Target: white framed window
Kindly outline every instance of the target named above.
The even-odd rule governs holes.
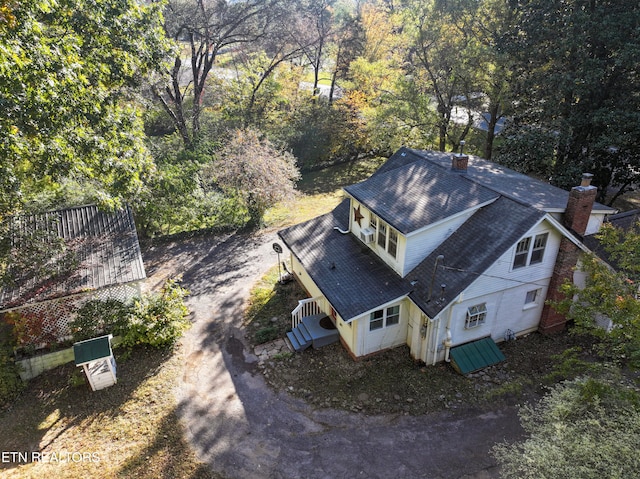
[[[485,323],[487,313],[486,302],[481,304],[475,305],[468,308],[466,318],[465,325],[465,329],[469,329],[477,327]]]
[[[548,235],[548,233],[536,235],[534,241],[530,259],[529,264],[533,264],[542,263],[544,256],[544,249],[545,251]]]
[[[396,258],[397,253],[397,249],[398,235],[396,231],[394,229],[390,228],[389,233],[388,245],[387,250],[390,255],[394,258]]]
[[[516,247],[516,251],[513,264],[513,269],[520,268],[526,266],[528,257],[529,249],[531,238],[525,238],[518,243]]]
[[[374,311],[370,314],[369,325],[369,330],[372,331],[399,324],[400,318],[400,306],[398,305]]]
[[[548,238],[548,233],[544,233],[522,239],[516,246],[516,248],[513,263],[513,269],[516,269],[524,267],[528,265],[538,264],[542,262],[544,258],[544,251],[545,251]]]
[[[537,290],[532,290],[527,292],[525,300],[525,305],[536,304],[540,293],[540,289],[535,289]]]
[[[377,242],[379,246],[386,249],[387,233],[387,226],[385,223],[381,222],[378,225],[378,235]]]
[[[398,232],[393,228],[373,214],[370,214],[369,227],[375,232],[377,245],[386,251],[395,259],[397,258],[398,242]]]

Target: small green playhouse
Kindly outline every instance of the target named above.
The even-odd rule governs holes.
[[[112,335],[106,335],[99,337],[90,339],[74,343],[73,347],[76,366],[82,367],[85,373],[93,391],[99,390],[110,386],[117,383],[116,368],[116,364],[111,345]]]

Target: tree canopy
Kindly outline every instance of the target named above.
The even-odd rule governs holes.
[[[600,378],[584,377],[555,386],[537,405],[522,407],[520,411],[521,423],[527,435],[526,439],[510,445],[502,444],[494,448],[494,453],[501,467],[501,477],[509,479],[608,479],[634,477],[640,469],[640,458],[637,453],[640,443],[640,397],[637,391],[616,374]]]
[[[140,173],[151,165],[144,141],[140,112],[131,98],[132,88],[138,87],[160,63],[166,51],[160,13],[156,6],[144,6],[134,0],[119,1],[113,0],[40,0],[31,2],[21,2],[19,8],[12,8],[13,2],[3,2],[0,30],[0,103],[3,113],[0,119],[0,186],[3,192],[0,201],[0,216],[18,210],[33,192],[55,185],[61,178],[72,178],[92,185],[98,200],[105,204],[112,204],[135,193],[140,186]]]

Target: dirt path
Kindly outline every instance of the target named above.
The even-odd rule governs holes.
[[[145,254],[152,286],[174,272],[183,273],[183,283],[192,293],[189,302],[194,314],[194,325],[184,338],[186,358],[182,383],[177,393],[179,414],[187,428],[187,436],[201,460],[207,462],[213,470],[230,479],[252,478],[434,478],[498,478],[494,461],[488,453],[493,443],[518,437],[521,433],[515,409],[509,408],[483,414],[463,413],[445,413],[417,417],[407,416],[370,416],[328,409],[315,409],[284,392],[276,393],[267,386],[257,368],[257,360],[244,340],[241,322],[244,303],[254,282],[270,267],[276,264],[276,256],[271,247],[277,236],[273,232],[253,235],[241,234],[191,240],[157,246]]]

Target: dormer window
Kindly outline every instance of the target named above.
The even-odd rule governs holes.
[[[372,214],[369,221],[369,226],[376,234],[376,241],[378,246],[386,251],[391,256],[396,260],[398,245],[398,232],[390,226]]]
[[[513,269],[524,267],[530,265],[541,263],[543,260],[548,237],[548,233],[544,233],[535,236],[534,238],[528,237],[521,240],[516,246],[516,250],[513,263]]]
[[[378,237],[377,241],[378,245],[382,247],[382,248],[386,248],[387,232],[387,225],[381,222],[378,226]]]
[[[395,230],[390,228],[389,233],[387,252],[394,258],[396,258],[397,250],[398,235],[396,231]]]

